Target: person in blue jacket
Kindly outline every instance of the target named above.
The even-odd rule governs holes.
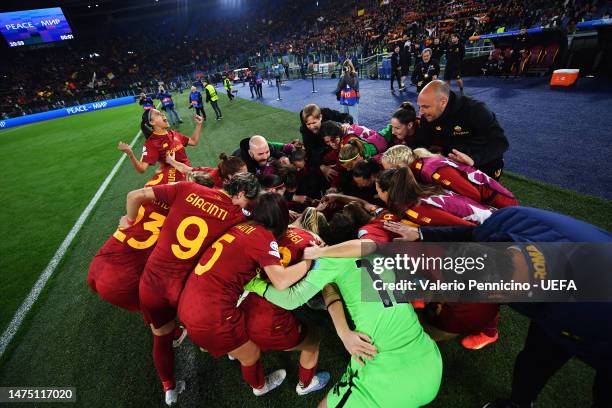
[[[177,123],[183,123],[183,121],[179,115],[175,107],[174,102],[172,98],[172,95],[161,86],[159,88],[158,94],[155,98],[160,100],[162,104],[162,108],[166,113],[171,125],[173,126]]]
[[[146,95],[143,91],[139,96],[139,104],[142,106],[144,110],[148,110],[154,108],[154,104],[153,100],[150,95]]]
[[[204,110],[204,106],[201,92],[197,90],[196,86],[192,86],[191,91],[189,95],[189,109],[195,109],[195,114],[202,116],[203,120],[206,120],[206,115]]]
[[[550,378],[572,357],[576,357],[596,370],[593,388],[593,408],[612,407],[612,302],[534,303],[510,303],[510,306],[531,319],[524,347],[515,360],[511,397],[486,404],[483,408],[530,408]],[[571,276],[584,282],[588,280],[592,286],[602,285],[600,293],[610,294],[612,272],[609,268],[612,257],[612,234],[592,225],[558,213],[527,207],[514,206],[498,210],[481,225],[474,227],[428,227],[416,228],[397,223],[386,223],[385,228],[401,235],[402,239],[412,241],[420,240],[428,242],[504,242],[533,243],[533,245],[519,245],[519,247],[541,246],[540,269],[544,265],[544,273],[551,273],[553,264],[564,263],[563,268],[555,268],[556,273],[561,269],[565,276]],[[584,249],[568,253],[551,245],[540,245],[551,242],[560,243],[581,243],[576,246]],[[530,262],[528,254],[524,254],[529,276],[535,275],[535,261]],[[592,252],[584,257],[584,250]]]

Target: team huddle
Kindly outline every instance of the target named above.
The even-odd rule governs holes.
[[[565,216],[520,206],[516,197],[500,183],[507,141],[493,114],[471,98],[455,95],[441,80],[425,85],[418,98],[420,119],[411,103],[404,103],[392,115],[388,126],[378,131],[353,123],[350,115],[310,104],[300,112],[302,139],[280,144],[257,135],[243,140],[232,155],[221,154],[217,167],[193,166],[185,147],[198,146],[203,118],[195,114],[195,130],[190,138],[170,128],[165,114],[149,106],[143,113],[140,126],[146,139],[140,160],[124,142],[119,145],[140,174],[158,163],[159,167],[143,188],[129,192],[119,226],[94,257],[89,270],[88,285],[104,300],[126,310],[140,312],[153,333],[153,360],[169,405],[176,403],[186,384],[174,376],[174,351],[188,335],[193,343],[214,357],[228,356],[239,361],[243,378],[258,397],[281,385],[287,373],[281,368],[265,376],[260,353],[273,350],[300,352],[296,393],[301,396],[326,388],[331,374],[318,368],[321,333],[301,320],[291,311],[305,304],[328,311],[339,336],[352,357],[344,374],[321,400],[319,407],[418,407],[434,401],[442,379],[442,358],[435,342],[461,336],[461,346],[475,351],[498,340],[499,305],[494,303],[402,303],[389,307],[377,302],[363,302],[361,270],[355,262],[375,251],[377,245],[396,240],[451,241],[611,241],[609,233]],[[528,391],[513,383],[512,402],[492,403],[490,407],[519,406],[533,402],[552,372]],[[582,355],[583,349],[568,351],[592,365],[609,381],[609,349],[601,348],[597,357]],[[522,221],[540,222],[544,218],[553,238],[528,236],[535,229]],[[526,311],[534,326],[530,331],[550,326],[541,313]],[[394,270],[385,270],[380,279],[393,281]],[[597,323],[608,328],[607,316]],[[460,115],[461,122],[452,122],[451,115]],[[602,390],[600,402],[608,401]]]

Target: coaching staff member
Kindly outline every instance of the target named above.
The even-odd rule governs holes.
[[[425,48],[421,54],[421,61],[415,63],[414,70],[411,79],[412,83],[416,85],[417,89],[417,93],[420,93],[423,88],[432,81],[438,79],[440,71],[439,61],[432,58],[432,50],[429,48]]]
[[[451,86],[451,80],[455,80],[459,86],[461,95],[463,95],[464,89],[464,84],[461,75],[461,67],[463,59],[465,55],[465,50],[464,46],[460,41],[458,34],[453,33],[451,36],[451,41],[446,51],[446,65],[444,73],[444,80]]]
[[[328,149],[320,133],[321,122],[330,120],[342,123],[348,123],[353,124],[353,119],[351,115],[327,108],[321,108],[315,104],[307,104],[300,113],[301,126],[300,131],[306,152],[307,165],[315,172],[320,171],[327,180],[330,180],[338,174],[331,166],[326,166],[321,163],[323,156]]]
[[[489,110],[484,103],[465,96],[459,96],[450,90],[449,85],[440,80],[434,80],[424,87],[417,99],[421,116],[420,128],[417,137],[417,145],[429,148],[434,151],[439,151],[450,158],[475,167],[495,179],[499,179],[504,165],[503,155],[510,145],[494,113]]]

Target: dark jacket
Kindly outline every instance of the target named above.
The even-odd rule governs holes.
[[[496,211],[479,227],[425,227],[421,228],[424,241],[446,242],[470,241],[483,242],[516,242],[535,243],[552,242],[571,242],[582,243],[587,242],[605,244],[612,242],[612,234],[592,225],[558,213],[527,207],[512,206]],[[590,303],[572,302],[570,303],[511,303],[512,307],[531,318],[553,341],[573,355],[594,366],[608,366],[612,361],[612,303]],[[605,261],[609,262],[609,250],[597,255],[597,262],[601,268]],[[585,264],[571,270],[574,276],[579,273],[589,273],[591,268]],[[569,254],[568,261],[572,262]],[[600,281],[605,282],[605,277]]]
[[[431,58],[426,64],[422,59],[418,62],[415,65],[413,73],[411,77],[411,82],[416,85],[419,82],[423,81],[422,87],[433,80],[433,75],[438,76],[440,72],[440,67],[438,61]]]
[[[400,59],[400,63],[401,67],[402,75],[407,75],[412,62],[412,56],[411,52],[410,47],[403,47],[401,52]]]
[[[462,62],[465,55],[465,49],[463,43],[452,44],[452,41],[448,46],[446,50],[446,62],[447,66],[460,66]]]
[[[300,118],[301,124],[300,131],[306,154],[308,164],[310,168],[318,172],[323,154],[327,150],[327,146],[324,142],[322,137],[313,133],[307,128],[303,119],[302,118],[302,113],[300,110]],[[353,123],[353,119],[351,115],[327,108],[321,108],[322,122],[330,120],[342,123]]]
[[[399,53],[393,52],[391,56],[391,67],[393,71],[398,70],[401,68],[401,54]]]
[[[335,93],[338,101],[340,98],[340,91],[348,85],[357,92],[359,89],[359,81],[358,77],[347,72],[344,72],[339,81]]]
[[[257,161],[254,160],[249,154],[249,138],[243,138],[240,143],[240,147],[233,152],[232,155],[240,157],[244,161],[247,166],[248,171],[253,174],[259,176],[264,170],[264,168],[260,167]],[[278,159],[286,155],[281,150],[269,144],[268,144],[270,152],[270,159]]]
[[[467,96],[458,96],[451,90],[448,103],[442,115],[432,122],[421,120],[417,136],[417,145],[427,147],[441,143],[442,154],[446,155],[456,149],[470,156],[474,160],[475,168],[502,158],[504,153],[510,146],[502,128],[498,122],[494,113],[489,110],[484,103]]]

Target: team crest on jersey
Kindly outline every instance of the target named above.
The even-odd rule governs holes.
[[[147,150],[145,146],[143,146],[143,151],[142,155],[145,156],[147,155]]]
[[[276,241],[272,241],[270,244],[271,251],[270,249],[269,254],[278,258],[280,258],[279,248],[277,243]]]
[[[247,217],[251,216],[251,212],[244,208],[242,210],[243,215],[245,215]]]

